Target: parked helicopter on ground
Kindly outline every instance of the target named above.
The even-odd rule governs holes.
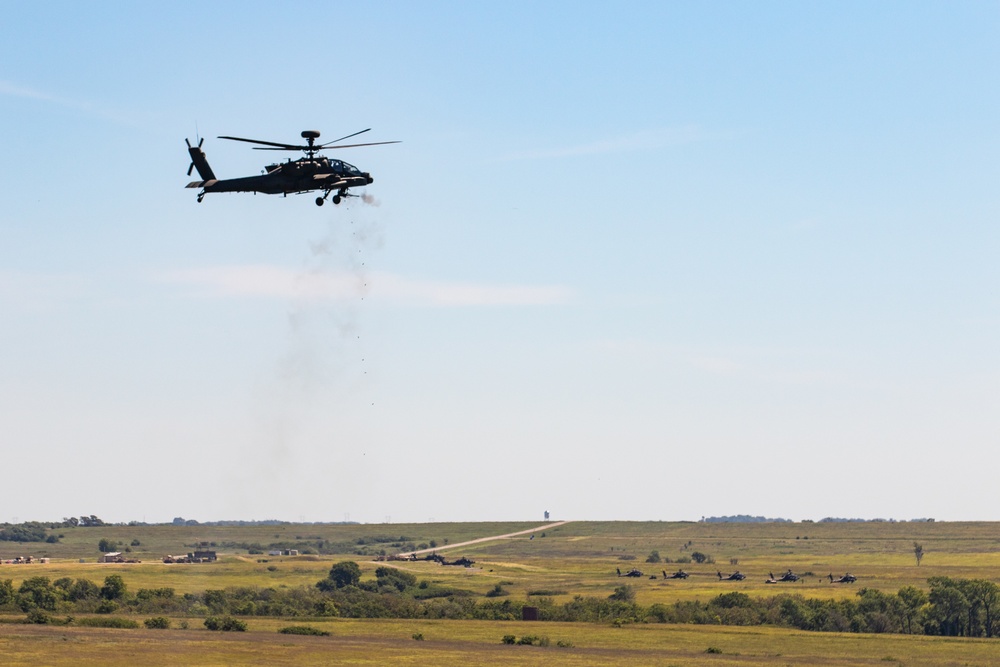
[[[719,570],[718,574],[719,580],[730,581],[741,581],[745,579],[746,575],[738,571],[735,572],[726,576],[721,575],[723,574]]]
[[[267,165],[261,175],[229,179],[217,179],[201,147],[204,139],[199,140],[196,146],[192,146],[189,140],[185,139],[192,162],[187,172],[189,176],[196,168],[202,180],[189,183],[186,188],[202,188],[197,197],[199,204],[207,193],[226,192],[246,192],[288,195],[320,190],[324,194],[315,200],[316,206],[322,206],[332,192],[334,204],[339,204],[343,198],[354,195],[349,193],[349,188],[365,186],[373,182],[371,175],[346,162],[317,155],[318,151],[398,143],[398,141],[389,141],[342,145],[333,144],[369,131],[369,128],[323,144],[315,144],[321,133],[312,129],[301,132],[301,136],[307,141],[307,145],[296,145],[227,136],[218,138],[257,144],[255,150],[305,151],[306,157],[279,163]]]
[[[663,579],[687,579],[690,575],[682,570],[678,570],[678,571],[670,575],[667,574],[665,570],[662,571],[663,575]]]
[[[848,573],[841,577],[835,578],[832,573],[828,575],[831,583],[854,583],[857,581],[857,577]]]

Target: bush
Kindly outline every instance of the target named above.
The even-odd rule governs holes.
[[[360,582],[361,572],[360,567],[354,561],[341,561],[333,566],[328,575],[327,579],[333,586],[333,588],[341,588],[352,585],[356,585]]]
[[[230,616],[220,617],[211,616],[205,619],[204,624],[207,629],[213,631],[234,631],[245,632],[247,629],[247,624],[240,620]]]
[[[147,629],[168,629],[170,626],[170,620],[164,617],[154,617],[152,618],[145,619],[144,624]]]
[[[36,608],[30,611],[27,615],[26,622],[30,624],[49,624],[51,621],[51,617],[48,613],[41,609]]]
[[[514,645],[517,641],[515,635],[510,634],[504,635],[502,639],[502,643],[506,645]]]
[[[105,580],[105,584],[100,590],[101,597],[110,600],[116,600],[124,597],[127,592],[127,586],[120,575],[109,575]]]
[[[120,606],[117,603],[111,600],[104,600],[93,610],[97,613],[102,614],[110,614],[116,612]]]
[[[691,559],[695,562],[700,564],[704,563],[709,560],[709,556],[699,551],[696,551],[691,554]]]
[[[424,637],[422,633],[414,633],[412,636],[413,639],[417,641],[423,641]]]
[[[295,626],[288,626],[280,629],[278,632],[282,634],[304,635],[315,636],[328,636],[332,633],[309,626],[297,625]]]
[[[647,558],[645,562],[650,563],[661,563],[661,556],[657,550],[653,550]]]
[[[500,583],[497,583],[493,588],[485,594],[485,597],[489,598],[505,596],[510,594],[506,591],[505,591]]]
[[[534,645],[535,643],[540,641],[538,637],[529,635],[525,635],[520,638],[517,642],[517,644],[522,645]]]
[[[623,585],[615,588],[613,593],[609,597],[610,600],[625,602],[633,602],[635,598],[635,592],[633,587],[629,585]]]
[[[121,617],[86,617],[76,619],[76,624],[81,626],[90,627],[109,628],[132,629],[139,628],[139,623],[132,619]]]

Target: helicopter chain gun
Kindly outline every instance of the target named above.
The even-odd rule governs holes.
[[[299,145],[265,141],[223,135],[217,138],[256,144],[255,150],[303,151],[307,155],[300,159],[267,165],[261,175],[229,179],[217,179],[202,149],[203,137],[195,147],[185,138],[191,159],[188,175],[196,168],[202,180],[190,182],[186,188],[201,188],[196,200],[200,203],[206,194],[220,192],[246,192],[289,195],[315,191],[323,192],[315,199],[316,206],[322,206],[331,193],[334,204],[339,204],[343,198],[356,195],[350,193],[349,188],[365,186],[373,182],[371,175],[344,161],[319,155],[319,151],[398,143],[398,141],[390,141],[340,145],[333,144],[369,131],[369,128],[323,144],[315,144],[321,133],[314,130],[303,131],[300,136],[307,141],[306,145]]]

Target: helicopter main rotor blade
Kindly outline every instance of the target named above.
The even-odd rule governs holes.
[[[311,147],[303,146],[298,147],[292,146],[270,147],[254,147],[255,150],[295,150],[314,151],[371,146],[388,144],[401,143],[401,141],[387,141],[383,142],[377,142],[346,145],[332,146],[315,146]]]
[[[254,151],[289,151],[293,150],[310,151],[329,151],[338,148],[356,148],[360,146],[380,146],[384,144],[398,144],[402,141],[378,141],[368,144],[345,144],[342,146],[282,146],[279,148],[268,148],[261,146],[253,146]]]
[[[304,150],[309,147],[297,146],[281,143],[272,142],[229,136],[220,136],[217,138],[259,144],[269,146],[277,147],[277,149],[292,150]]]
[[[347,135],[338,139],[328,142],[320,145],[323,147],[325,147],[351,137],[356,136],[371,130],[371,128],[367,128],[367,129]]]
[[[347,145],[329,146],[325,145],[316,147],[317,150],[325,150],[349,148],[368,146],[381,145],[399,143],[402,141],[389,141],[365,143]]]

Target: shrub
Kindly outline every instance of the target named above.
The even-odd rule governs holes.
[[[211,616],[205,619],[204,624],[208,630],[217,631],[234,631],[245,632],[247,629],[247,624],[240,620],[229,616],[219,617]]]
[[[51,621],[51,617],[48,613],[41,609],[36,608],[30,611],[27,615],[26,622],[30,624],[49,624]]]
[[[650,563],[660,563],[662,559],[658,551],[654,549],[647,558],[645,562]]]
[[[152,618],[145,619],[144,624],[147,629],[168,629],[170,626],[170,620],[164,617],[154,617]]]
[[[493,588],[484,595],[489,598],[509,595],[508,591],[505,591],[500,583],[497,583]]]
[[[140,628],[138,621],[123,617],[83,617],[75,620],[77,625],[89,627],[109,628],[132,629]]]
[[[716,647],[711,647],[710,645],[705,651],[705,653],[710,654],[722,654],[723,652],[720,648]]]
[[[610,600],[625,602],[633,602],[635,598],[635,592],[633,587],[629,585],[623,585],[615,588],[613,593],[609,597]]]
[[[97,613],[104,614],[108,614],[113,613],[118,610],[119,606],[117,603],[111,600],[104,600],[93,610]]]
[[[295,626],[288,626],[280,629],[278,632],[282,634],[304,635],[315,636],[328,636],[332,633],[309,626],[297,625]]]
[[[360,567],[354,561],[341,561],[333,566],[329,572],[327,580],[333,584],[333,588],[341,588],[352,585],[356,585],[360,582],[361,572]]]
[[[120,575],[109,575],[105,580],[104,586],[100,590],[100,596],[108,600],[116,600],[124,597],[127,592],[127,586]]]
[[[504,635],[502,639],[502,643],[506,645],[514,645],[517,641],[515,635],[510,634]]]
[[[422,633],[414,633],[412,636],[413,639],[417,641],[423,641],[424,637]]]

